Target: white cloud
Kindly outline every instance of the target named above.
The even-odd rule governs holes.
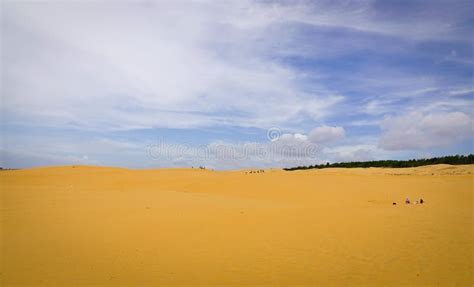
[[[445,14],[443,19],[439,19],[439,11],[450,10],[450,5],[443,5],[443,0],[439,3],[431,3],[434,8],[423,10],[425,18],[422,22],[416,17],[406,17],[403,21],[399,21],[398,15],[388,7],[384,7],[373,1],[347,1],[342,3],[335,1],[301,1],[284,3],[272,3],[271,5],[259,4],[252,1],[238,1],[234,2],[236,10],[242,13],[232,13],[225,18],[241,28],[246,29],[265,26],[275,23],[294,22],[323,27],[352,29],[357,31],[373,33],[388,36],[421,40],[422,39],[444,39],[459,36],[452,33],[456,26],[456,22],[462,14],[465,18],[469,13],[470,5],[466,3],[459,3],[458,9]],[[416,14],[418,9],[413,9],[410,13]]]
[[[449,95],[452,96],[463,96],[474,93],[474,88],[470,87],[471,88],[466,88],[454,90],[448,92]]]
[[[376,142],[376,138],[372,139],[361,140],[362,143],[353,142],[349,143],[345,143],[341,145],[325,147],[322,152],[331,162],[342,162],[365,161],[391,159],[412,158],[413,156],[404,152],[398,151],[393,151],[385,150],[379,147]]]
[[[325,150],[325,153],[329,156],[336,162],[345,162],[364,161],[373,160],[375,157],[377,151],[376,147],[367,145],[365,146],[360,146],[356,145],[354,146],[344,146],[339,148],[329,149]]]
[[[146,167],[187,167],[204,165],[216,169],[237,169],[255,167],[284,167],[302,165],[309,165],[324,162],[329,158],[335,158],[340,151],[332,150],[325,153],[324,149],[332,147],[337,141],[333,131],[337,131],[343,128],[323,126],[321,130],[316,127],[316,131],[327,131],[319,133],[317,142],[312,142],[307,134],[299,133],[285,133],[279,136],[277,140],[261,142],[233,142],[217,140],[201,144],[187,144],[165,140],[155,141],[145,141],[117,138],[109,138],[102,136],[95,138],[62,138],[61,136],[48,134],[16,135],[10,135],[4,138],[4,145],[0,150],[0,166],[7,167],[26,167],[48,165],[95,164],[141,168]]]
[[[237,1],[224,4],[203,2],[160,2],[146,4],[89,2],[91,3],[4,3],[2,34],[4,49],[2,57],[2,93],[4,104],[0,109],[8,115],[7,120],[26,124],[38,122],[49,125],[99,130],[120,130],[156,127],[181,128],[221,125],[229,125],[249,127],[279,126],[306,118],[318,121],[331,113],[331,108],[344,98],[316,83],[311,92],[297,84],[305,78],[304,74],[267,56],[275,49],[269,43],[284,35],[266,36],[266,29],[275,22],[265,20],[272,18],[273,6]],[[255,18],[244,17],[250,12]]]
[[[80,2],[68,3],[59,1],[47,3],[11,2],[2,4],[3,12],[2,37],[4,41],[2,87],[4,98],[3,112],[8,114],[7,120],[25,123],[41,122],[45,125],[75,126],[83,129],[109,130],[160,127],[192,128],[201,126],[230,125],[253,127],[283,126],[306,119],[319,122],[334,113],[334,108],[345,98],[317,81],[311,81],[311,88],[300,85],[309,75],[273,60],[272,55],[306,55],[294,37],[298,32],[292,25],[309,25],[326,28],[340,28],[400,37],[439,37],[452,34],[446,22],[453,22],[455,17],[445,18],[432,17],[416,25],[417,29],[406,29],[412,24],[377,16],[380,11],[371,1],[333,5],[329,2],[267,3],[252,1],[199,2],[165,1],[141,3]],[[347,53],[346,42],[337,49],[323,45],[310,45],[308,51],[311,57],[337,50],[342,53]],[[375,101],[366,108],[371,112],[380,105]],[[311,78],[318,78],[318,71],[311,71]],[[363,39],[361,48],[368,48]]]
[[[0,166],[10,168],[20,168],[37,166],[60,165],[96,165],[100,163],[98,161],[89,159],[89,157],[85,155],[81,156],[71,155],[59,155],[52,153],[42,153],[30,150],[8,150],[0,149]]]
[[[386,99],[382,100],[372,100],[367,103],[364,107],[363,111],[367,114],[372,115],[381,115],[386,113],[390,110],[390,106],[393,100],[394,99]]]
[[[205,165],[212,168],[234,169],[238,168],[257,167],[280,167],[300,165],[308,165],[322,162],[328,155],[323,152],[323,149],[331,144],[333,144],[344,136],[344,129],[340,127],[321,126],[313,130],[313,141],[309,135],[298,133],[293,134],[285,133],[272,141],[260,143],[254,142],[233,143],[220,141],[216,141],[206,145],[196,146],[189,146],[181,144],[174,144],[163,142],[159,142],[150,146],[149,149],[150,157],[170,166],[194,166]],[[332,151],[330,156],[333,157],[339,153]]]
[[[342,139],[345,135],[345,129],[342,127],[320,126],[322,127],[319,127],[315,128],[309,133],[308,137],[309,141],[316,144],[326,144],[337,141],[337,140]]]
[[[426,114],[414,112],[396,117],[387,117],[381,124],[382,133],[379,144],[383,148],[389,150],[398,150],[425,149],[435,147],[446,147],[464,140],[473,136],[473,121],[472,117],[464,113],[458,112],[431,114]]]

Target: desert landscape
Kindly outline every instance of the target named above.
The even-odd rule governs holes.
[[[0,282],[2,286],[401,286],[469,286],[473,285],[473,209],[474,165],[436,165],[401,169],[379,168],[330,169],[299,171],[265,170],[259,173],[251,173],[247,170],[231,171],[215,171],[196,169],[169,169],[141,170],[88,166],[67,166],[1,171],[1,267]],[[403,203],[408,196],[412,204]],[[423,198],[424,204],[414,203]]]
[[[67,287],[140,286],[191,287],[330,286],[474,286],[474,6],[472,0],[429,1],[347,0],[248,0],[26,1],[0,0],[0,287],[55,286]]]

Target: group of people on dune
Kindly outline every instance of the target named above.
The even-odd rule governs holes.
[[[248,173],[250,174],[257,173],[263,173],[266,171],[262,170],[253,170],[249,171],[246,171],[245,174],[249,174]]]
[[[424,202],[424,201],[421,197],[420,200],[416,200],[414,204],[423,204]],[[405,204],[411,204],[411,202],[409,198],[407,197],[405,201]],[[393,201],[393,205],[395,205],[398,203],[394,202]]]
[[[420,198],[420,200],[415,201],[415,204],[423,204],[424,202],[422,198]],[[411,202],[408,197],[407,197],[405,201],[405,204],[411,204]]]

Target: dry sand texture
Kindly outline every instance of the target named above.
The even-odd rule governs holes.
[[[330,169],[286,172],[272,169],[260,174],[247,174],[243,171],[224,172],[190,169],[160,170],[133,170],[97,167],[58,167],[0,172],[1,186],[1,286],[231,286],[357,286],[407,285],[416,286],[469,286],[473,285],[473,166],[452,166],[440,165],[409,169]],[[406,196],[413,200],[422,198],[427,202],[422,205],[403,205]]]

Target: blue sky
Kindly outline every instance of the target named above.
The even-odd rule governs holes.
[[[415,158],[474,152],[473,143],[473,65],[474,5],[469,1],[146,1],[139,2],[83,1],[72,2],[54,1],[25,2],[2,1],[1,6],[1,31],[2,41],[1,66],[1,166],[14,168],[49,165],[92,164],[140,168],[205,166],[217,169],[234,169],[252,167],[280,167],[338,161]]]

